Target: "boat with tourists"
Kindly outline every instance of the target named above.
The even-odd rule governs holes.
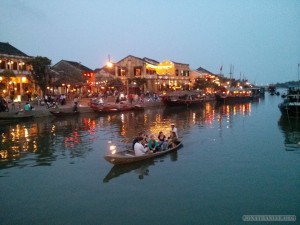
[[[280,110],[283,115],[292,116],[300,116],[300,85],[292,85],[288,87],[286,96],[285,97],[283,102],[278,105],[278,106]]]
[[[259,99],[260,95],[260,88],[230,88],[219,91],[215,94],[216,100],[217,102],[222,103],[239,103],[251,101]]]
[[[174,147],[169,148],[165,150],[158,151],[153,153],[147,153],[143,155],[139,156],[136,156],[133,150],[131,149],[119,152],[115,152],[117,151],[115,150],[110,154],[104,156],[105,160],[115,165],[132,163],[139,162],[145,160],[150,159],[161,156],[174,151],[178,149],[182,146],[182,140],[179,140]]]
[[[162,102],[167,106],[187,106],[202,105],[206,98],[205,97],[205,96],[202,92],[198,91],[175,91],[173,92],[167,93],[166,95],[162,96]]]

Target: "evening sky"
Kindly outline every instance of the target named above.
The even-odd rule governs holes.
[[[112,61],[116,62],[129,55],[137,56],[141,58],[146,57],[161,61],[168,59],[172,61],[189,64],[191,69],[202,67],[214,73],[219,73],[222,65],[222,73],[229,77],[230,65],[234,67],[233,78],[247,78],[251,83],[264,84],[297,80],[300,60],[300,0],[150,0],[23,0],[0,0],[0,42],[7,42],[30,56],[45,56],[52,60],[52,66],[62,59],[79,62],[92,69],[99,68],[105,65],[109,54]]]

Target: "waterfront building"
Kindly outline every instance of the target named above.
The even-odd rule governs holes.
[[[26,62],[32,58],[18,49],[8,43],[0,42],[0,94],[5,97],[9,97],[14,99],[16,101],[20,101],[22,96],[26,95],[35,91],[35,87],[33,83],[31,83],[29,78],[31,75],[31,66]]]
[[[70,61],[66,60],[62,60],[51,67],[50,73],[51,71],[52,83],[48,88],[50,93],[57,94],[64,94],[69,95],[70,93],[74,93],[78,94],[87,95],[91,92],[91,88],[95,83],[95,75],[93,70],[83,65],[79,62]]]
[[[165,60],[161,62],[146,57],[140,58],[135,56],[129,55],[128,56],[115,63],[110,62],[109,66],[112,67],[112,72],[116,78],[120,78],[126,87],[128,94],[131,87],[134,91],[134,87],[137,86],[144,92],[160,92],[170,90],[189,90],[191,85],[190,80],[190,71],[189,64],[174,62],[169,60]],[[144,80],[144,84],[142,86],[138,86],[138,80]]]

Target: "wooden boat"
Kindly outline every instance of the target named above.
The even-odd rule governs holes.
[[[167,106],[187,106],[202,105],[205,100],[205,99],[201,92],[197,91],[179,91],[175,92],[169,93],[168,94],[162,97],[162,102]]]
[[[248,102],[259,99],[260,95],[260,92],[258,88],[250,88],[244,89],[234,88],[230,88],[221,91],[215,94],[216,101],[222,103],[237,103]]]
[[[148,153],[141,156],[135,156],[134,151],[132,150],[127,150],[106,155],[105,157],[104,155],[105,160],[106,160],[111,163],[116,165],[123,164],[133,163],[161,156],[176,150],[180,147],[182,146],[182,141],[178,141],[177,145],[175,147],[167,149],[167,150],[155,152],[156,153]]]
[[[279,108],[282,114],[282,115],[291,116],[295,116],[299,117],[300,115],[300,86],[289,86],[287,90],[287,93],[283,102],[278,105]]]
[[[80,112],[78,111],[49,111],[51,114],[57,117],[70,116],[75,115],[79,115]]]
[[[30,112],[26,112],[22,111],[24,112],[1,112],[0,115],[0,120],[21,120],[33,118],[33,114]]]
[[[118,112],[136,110],[144,110],[144,107],[140,105],[137,105],[124,102],[119,102],[121,103],[109,103],[95,104],[91,104],[91,106],[90,106],[95,112],[102,113],[107,113]]]

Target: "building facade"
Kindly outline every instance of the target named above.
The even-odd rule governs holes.
[[[34,84],[30,82],[31,69],[31,65],[26,62],[33,58],[29,56],[8,43],[0,42],[0,94],[4,97],[8,96],[16,101],[20,101],[22,96],[26,95],[28,93],[33,93],[35,90]]]
[[[140,88],[144,91],[155,92],[160,92],[170,90],[190,90],[190,71],[189,64],[174,62],[169,60],[165,60],[161,62],[151,59],[145,57],[141,58],[134,56],[130,55],[115,63],[110,64],[113,68],[114,74],[116,78],[120,78],[127,88],[127,93],[129,91],[129,87],[135,87],[135,80],[140,78],[144,80],[145,84]]]
[[[70,61],[66,60],[62,60],[51,67],[51,72],[52,82],[49,87],[50,93],[57,94],[64,94],[68,95],[72,93],[73,94],[79,94],[88,95],[89,92],[91,92],[91,88],[95,82],[95,75],[93,70],[85,66],[78,62]]]

